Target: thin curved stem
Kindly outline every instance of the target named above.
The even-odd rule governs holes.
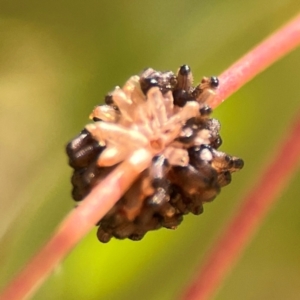
[[[209,105],[213,108],[217,107],[220,104],[227,98],[260,73],[275,62],[299,46],[300,42],[300,13],[292,20],[244,56],[219,76],[220,86],[217,95],[210,101]]]
[[[274,203],[287,185],[292,176],[298,168],[300,164],[300,141],[299,137],[300,127],[300,110],[291,126],[287,131],[284,139],[276,146],[277,152],[269,165],[262,174],[257,183],[245,197],[242,201],[242,205],[237,211],[234,216],[221,234],[220,238],[209,252],[209,256],[204,259],[205,264],[200,269],[198,274],[192,284],[190,285],[182,298],[186,300],[206,299],[210,299],[216,291],[221,282],[237,260],[266,215]]]
[[[25,299],[31,296],[36,289],[40,286],[55,267],[88,232],[94,228],[96,223],[109,211],[122,196],[143,170],[147,168],[150,163],[152,156],[145,149],[135,151],[129,159],[121,164],[93,189],[80,205],[68,215],[54,233],[52,237],[49,241],[41,250],[26,266],[16,278],[11,282],[0,296],[0,300],[12,300]]]
[[[22,271],[7,287],[0,296],[1,300],[15,300],[28,298],[34,291],[47,277],[53,269],[67,254],[94,226],[109,210],[118,200],[142,171],[149,165],[150,155],[142,150],[137,150],[132,156],[130,161],[126,161],[118,167],[104,180],[95,187],[78,208],[72,211],[65,219],[55,232],[53,236],[40,252],[32,259]],[[232,68],[222,74],[220,78],[221,84],[217,98],[210,103],[211,107],[215,107],[261,71],[296,47],[299,43],[299,30],[300,16],[296,20],[290,23],[282,30],[267,40],[243,58]]]
[[[252,188],[250,193],[241,201],[242,205],[231,220],[209,253],[208,257],[204,258],[204,265],[200,267],[195,279],[185,292],[182,298],[186,300],[206,299],[210,299],[217,289],[220,284],[239,257],[272,205],[283,190],[298,167],[300,162],[300,141],[299,137],[300,127],[300,112],[299,112],[290,128],[288,128],[285,135],[286,139],[273,148],[278,149],[277,153],[270,164],[265,170],[258,182],[257,185]],[[236,63],[224,72],[220,77],[221,84],[218,95],[211,101],[210,106],[215,107],[221,103],[230,95],[255,76],[271,64],[295,48],[300,44],[300,14],[297,17],[254,49],[247,54]]]

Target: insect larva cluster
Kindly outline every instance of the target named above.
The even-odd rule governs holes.
[[[212,110],[206,103],[214,96],[219,83],[217,77],[205,78],[197,85],[193,86],[193,78],[189,66],[183,64],[175,75],[173,72],[161,72],[148,68],[138,76],[132,76],[122,88],[117,87],[105,97],[105,104],[96,106],[90,116],[94,123],[87,125],[84,130],[67,145],[67,151],[70,166],[74,169],[72,180],[73,189],[72,196],[77,201],[82,200],[98,182],[107,176],[118,164],[127,159],[134,150],[145,148],[153,157],[151,164],[140,175],[130,188],[108,213],[100,221],[97,235],[100,242],[108,242],[111,238],[139,240],[150,230],[155,230],[162,227],[174,229],[182,222],[183,216],[189,213],[197,215],[203,213],[203,203],[212,201],[224,186],[231,182],[231,173],[243,168],[243,160],[226,154],[217,150],[222,142],[219,134],[220,122],[210,117]]]

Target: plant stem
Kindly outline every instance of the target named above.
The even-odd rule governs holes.
[[[200,267],[195,279],[185,292],[182,298],[186,300],[209,299],[215,294],[220,284],[239,257],[246,246],[275,201],[284,189],[299,165],[300,161],[300,141],[299,137],[300,127],[300,112],[299,112],[290,128],[288,128],[285,135],[288,137],[273,149],[278,149],[277,153],[270,164],[263,173],[257,184],[242,201],[242,206],[240,207],[210,251],[208,257],[204,258],[204,265]],[[221,86],[217,95],[210,104],[213,108],[218,105],[247,82],[274,62],[295,48],[300,44],[300,14],[297,17],[254,49],[247,54],[223,73],[220,77]]]
[[[21,272],[6,288],[0,296],[1,300],[15,300],[28,298],[47,277],[53,269],[67,254],[95,225],[121,197],[124,193],[137,177],[149,164],[151,156],[142,149],[136,151],[129,160],[124,162],[113,171],[110,175],[97,185],[79,206],[68,215],[49,241],[44,247],[25,267]],[[218,96],[209,104],[213,107],[217,107],[216,106],[264,69],[297,46],[299,42],[300,17],[297,18],[272,37],[267,40],[247,55],[231,68],[222,74],[220,78],[221,84]]]
[[[300,42],[300,13],[292,20],[240,59],[219,76],[220,86],[217,95],[210,101],[209,105],[213,108],[217,107],[220,104],[227,98],[268,67],[299,46]]]
[[[143,170],[147,168],[151,161],[152,157],[146,150],[141,149],[135,151],[129,159],[121,164],[93,189],[80,205],[69,214],[54,233],[52,237],[46,245],[41,250],[27,265],[15,279],[11,282],[0,296],[0,300],[10,300],[25,299],[31,296],[36,289],[41,285],[50,273],[57,265],[69,252],[95,225],[114,205],[122,196]]]
[[[257,183],[245,197],[242,201],[242,205],[237,211],[234,216],[221,234],[219,239],[209,252],[209,256],[204,259],[204,264],[200,269],[193,283],[189,286],[182,299],[188,300],[205,299],[210,299],[217,289],[221,282],[237,260],[264,218],[278,197],[287,185],[292,176],[300,164],[300,141],[299,137],[300,127],[300,111],[296,117],[291,127],[287,129],[285,139],[276,146],[277,152],[269,165],[262,174]]]

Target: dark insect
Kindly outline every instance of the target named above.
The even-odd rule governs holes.
[[[191,213],[197,215],[203,213],[203,203],[212,201],[223,187],[231,182],[231,173],[243,168],[243,160],[226,154],[217,150],[222,142],[219,134],[220,122],[210,117],[212,110],[207,104],[214,95],[219,83],[217,77],[203,78],[199,85],[193,86],[193,77],[189,66],[184,65],[179,68],[177,75],[171,72],[161,72],[148,68],[139,75],[131,77],[122,88],[118,87],[104,98],[106,104],[96,106],[90,117],[95,123],[87,125],[85,129],[66,146],[70,165],[74,170],[71,181],[73,186],[72,196],[77,201],[82,200],[98,182],[104,178],[121,162],[127,159],[134,150],[141,148],[148,149],[153,157],[151,165],[145,170],[117,203],[98,223],[98,239],[102,242],[108,242],[111,238],[139,240],[149,231],[158,229],[162,227],[174,229],[180,224],[185,214]]]

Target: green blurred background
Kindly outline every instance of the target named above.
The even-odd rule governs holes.
[[[0,0],[0,158],[1,170],[0,191],[0,287],[4,286],[17,270],[39,249],[62,219],[74,206],[70,194],[71,186],[69,182],[71,173],[64,150],[65,144],[83,128],[93,107],[102,102],[103,96],[116,85],[121,85],[132,75],[149,66],[161,70],[175,70],[184,62],[191,66],[196,80],[205,75],[218,75],[247,51],[296,14],[300,7],[300,0],[254,0],[250,1],[230,0],[195,1],[191,0],[143,1],[42,1]],[[233,177],[233,181],[212,204],[206,204],[204,215],[197,217],[190,215],[176,231],[162,230],[150,233],[140,242],[114,240],[104,245],[97,241],[94,230],[80,243],[34,296],[34,300],[55,299],[99,299],[118,300],[128,299],[161,300],[178,299],[183,289],[191,279],[197,267],[222,228],[238,206],[245,191],[250,190],[275,149],[289,121],[298,109],[300,100],[299,82],[300,52],[298,49],[258,76],[217,109],[214,114],[222,123],[223,151],[242,157],[245,161],[245,168]],[[250,246],[224,283],[215,299],[300,299],[300,194],[298,173],[272,209]]]

